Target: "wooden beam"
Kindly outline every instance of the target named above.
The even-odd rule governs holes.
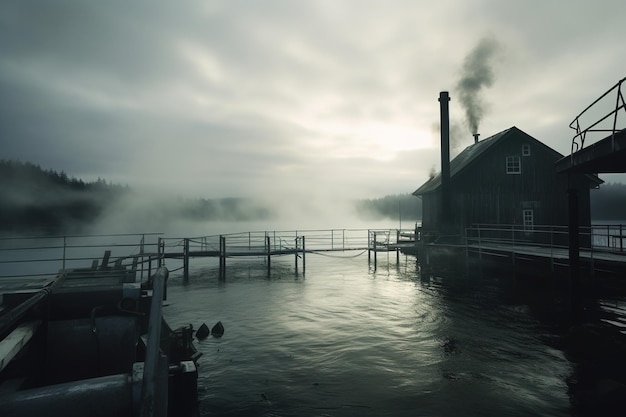
[[[40,324],[39,322],[28,322],[20,325],[14,330],[4,339],[0,343],[0,371],[2,371],[29,341],[33,336]]]

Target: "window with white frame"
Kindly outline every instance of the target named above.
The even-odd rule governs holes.
[[[521,164],[520,157],[518,156],[507,156],[506,159],[506,173],[509,174],[521,174]]]
[[[534,226],[534,213],[532,209],[524,209],[522,213],[524,230],[533,230]]]
[[[529,156],[531,155],[531,151],[530,146],[529,144],[523,144],[522,147],[522,156]]]

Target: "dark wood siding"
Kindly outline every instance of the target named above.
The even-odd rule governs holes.
[[[450,182],[451,220],[461,235],[471,223],[524,225],[523,210],[532,210],[532,218],[534,226],[567,226],[568,200],[567,188],[570,181],[567,176],[556,174],[554,163],[562,156],[518,129],[514,128],[508,134],[469,164],[460,172],[454,174]],[[423,196],[423,228],[429,230],[441,229],[439,214],[440,189],[435,192]],[[580,205],[580,226],[590,226],[589,189],[590,181],[580,180],[578,184]],[[507,174],[507,157],[519,157],[522,172],[518,174]],[[523,147],[530,151],[529,155],[523,155]]]

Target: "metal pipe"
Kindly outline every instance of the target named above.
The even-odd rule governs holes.
[[[132,382],[130,374],[119,374],[47,386],[14,392],[0,397],[0,409],[3,417],[21,416],[56,415],[67,417],[100,416],[132,416]]]

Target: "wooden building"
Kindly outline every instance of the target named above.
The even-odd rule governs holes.
[[[597,188],[603,182],[595,175],[571,176],[556,173],[555,162],[564,156],[547,146],[516,127],[512,127],[479,142],[475,135],[475,143],[466,148],[445,166],[445,156],[442,156],[442,172],[449,172],[449,177],[442,182],[441,172],[431,178],[412,194],[422,198],[422,230],[431,233],[463,235],[465,228],[473,224],[516,225],[529,230],[539,225],[568,226],[568,189],[575,188],[578,192],[580,204],[579,211],[580,226],[590,226],[590,188]]]

